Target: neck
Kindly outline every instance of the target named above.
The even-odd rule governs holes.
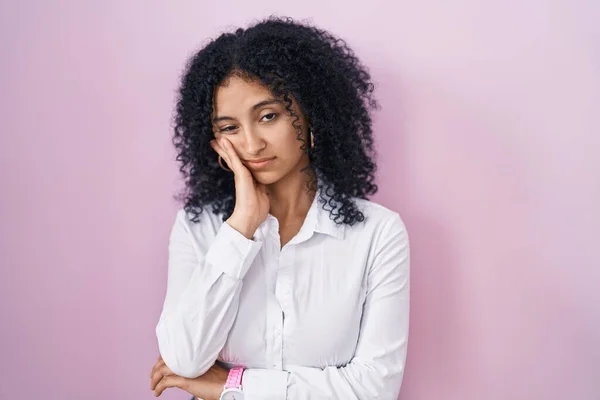
[[[316,176],[312,170],[308,170],[291,174],[275,183],[271,184],[267,188],[270,200],[270,213],[281,222],[299,218],[304,219],[308,213],[316,192],[309,189],[308,181],[316,182]],[[316,184],[311,186],[316,188]]]

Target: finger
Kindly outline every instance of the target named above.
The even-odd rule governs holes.
[[[158,358],[160,359],[156,362],[151,371],[150,376],[151,377],[153,376],[155,371],[163,365],[165,365],[164,360],[163,362],[162,358]]]
[[[234,172],[241,171],[244,167],[238,155],[230,141],[225,138],[221,138],[221,147],[223,147],[226,152],[228,156],[227,164],[228,164]]]
[[[224,150],[221,145],[220,142],[215,139],[214,139],[210,141],[210,144],[213,149],[216,152],[220,155],[222,156],[225,154]]]
[[[162,378],[154,390],[154,394],[156,397],[160,396],[165,389],[175,387],[186,390],[187,386],[187,379],[176,375],[170,375]]]
[[[158,367],[160,363],[160,360],[156,362],[153,366],[150,373],[150,377],[152,377],[153,376],[155,371]]]
[[[223,159],[227,164],[229,167],[231,164],[230,157],[221,144],[215,140],[212,140],[210,143],[212,147]]]
[[[173,374],[171,370],[165,365],[163,365],[163,367],[156,370],[151,379],[150,390],[154,390],[156,386],[160,381],[163,377],[168,376]]]

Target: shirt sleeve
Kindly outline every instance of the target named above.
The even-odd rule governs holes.
[[[249,369],[243,373],[243,388],[246,400],[302,400],[306,399],[373,400],[397,400],[403,377],[407,352],[409,317],[409,286],[410,262],[408,234],[398,214],[382,231],[381,241],[367,279],[368,285],[367,294],[364,305],[359,338],[355,354],[351,362],[342,367],[328,367],[324,369],[296,366],[287,366],[285,370]]]
[[[263,242],[250,240],[224,222],[210,245],[202,243],[202,239],[192,236],[191,223],[183,211],[179,211],[171,232],[169,242],[168,271],[167,289],[163,309],[156,330],[160,354],[168,368],[177,375],[190,378],[201,376],[213,365],[225,343],[237,313],[242,280],[260,249]],[[200,224],[207,223],[206,216],[201,215]]]

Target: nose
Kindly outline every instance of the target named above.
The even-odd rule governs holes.
[[[244,135],[245,139],[244,148],[245,151],[248,155],[255,156],[259,155],[266,146],[266,143],[260,135],[256,130],[248,129],[244,129]]]

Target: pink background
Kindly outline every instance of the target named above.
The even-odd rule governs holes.
[[[410,230],[413,258],[411,337],[401,400],[589,400],[600,399],[600,265],[598,258],[600,186],[600,7],[596,1],[379,1],[358,2],[313,0],[289,2],[169,1],[2,1],[0,8],[0,187],[0,399],[151,399],[148,373],[157,356],[154,332],[165,290],[167,237],[177,206],[172,197],[179,180],[170,141],[170,118],[178,76],[187,56],[211,35],[273,12],[311,20],[348,40],[371,69],[383,109],[377,116],[375,129],[380,151],[380,194],[374,199],[401,212]],[[166,399],[183,399],[183,394],[171,390]]]

